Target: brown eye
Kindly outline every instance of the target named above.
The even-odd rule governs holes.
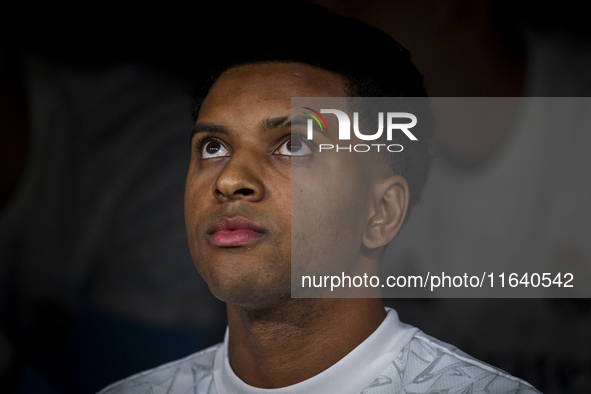
[[[298,152],[302,147],[302,145],[300,141],[294,140],[289,140],[287,143],[286,147],[288,151],[293,152],[291,153]]]
[[[298,139],[290,139],[281,145],[275,152],[275,154],[283,155],[288,156],[304,156],[308,155],[312,153],[311,149],[302,140]]]
[[[210,140],[203,146],[202,151],[202,158],[205,159],[220,157],[229,156],[229,153],[222,143],[216,140]]]
[[[209,142],[206,146],[205,149],[208,154],[215,154],[221,149],[221,145],[220,143],[216,141],[211,141],[213,142]]]

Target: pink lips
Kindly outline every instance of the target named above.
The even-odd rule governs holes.
[[[258,227],[250,220],[242,216],[233,216],[235,217],[222,216],[215,221],[209,231],[211,242],[217,246],[224,247],[233,247],[247,245],[254,242],[264,234],[264,231]]]

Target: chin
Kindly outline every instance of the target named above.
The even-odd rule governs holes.
[[[255,304],[266,303],[278,298],[291,295],[291,278],[290,257],[280,258],[271,258],[281,254],[274,251],[270,253],[245,252],[244,248],[236,248],[221,251],[217,250],[213,253],[204,253],[195,260],[197,269],[208,285],[212,294],[222,301],[235,304]]]
[[[249,309],[265,309],[281,303],[290,298],[291,294],[290,282],[276,278],[276,280],[268,279],[267,283],[261,283],[261,276],[257,276],[254,280],[248,280],[244,276],[237,281],[229,281],[228,278],[219,278],[208,283],[211,291],[214,296],[224,302],[232,304]],[[285,283],[280,286],[280,282]]]

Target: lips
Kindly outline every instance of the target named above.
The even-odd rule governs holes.
[[[236,216],[230,217],[226,216],[222,216],[215,220],[208,232],[211,242],[215,245],[221,247],[235,247],[247,245],[256,241],[264,235],[265,231],[261,228],[257,226],[249,219],[243,216]]]

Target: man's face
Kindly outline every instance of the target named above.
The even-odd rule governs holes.
[[[336,74],[299,63],[267,63],[242,66],[222,74],[211,89],[200,110],[192,142],[192,153],[185,194],[185,217],[190,250],[197,269],[207,282],[213,294],[224,301],[241,305],[265,305],[290,297],[292,245],[295,249],[293,255],[312,264],[329,259],[349,258],[359,253],[362,233],[367,221],[365,208],[370,181],[364,174],[367,167],[366,158],[361,155],[316,153],[311,144],[293,139],[289,122],[291,115],[291,97],[346,97],[342,78]],[[295,215],[292,222],[292,202]]]

